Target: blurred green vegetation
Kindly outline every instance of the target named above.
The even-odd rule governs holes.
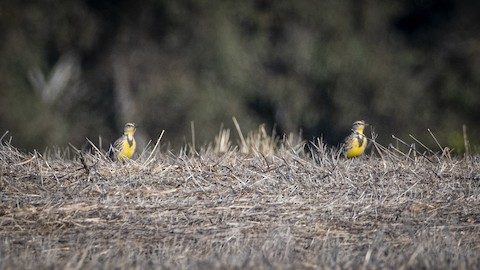
[[[10,131],[14,145],[24,149],[43,149],[48,146],[83,145],[87,136],[95,141],[100,135],[107,142],[119,136],[125,122],[131,121],[141,125],[139,136],[142,140],[155,139],[162,130],[166,131],[164,139],[178,146],[191,141],[191,122],[194,121],[197,144],[213,140],[221,125],[233,127],[231,116],[236,117],[245,133],[264,123],[279,134],[302,131],[305,140],[322,135],[328,144],[336,144],[343,140],[355,120],[363,119],[372,124],[380,142],[386,144],[392,141],[391,133],[410,142],[409,133],[432,148],[436,144],[426,129],[430,128],[442,145],[464,151],[463,123],[467,126],[472,149],[478,151],[480,136],[480,7],[479,1],[427,0],[386,1],[374,0],[280,1],[266,0],[252,1],[164,0],[130,1],[21,1],[5,0],[0,5],[0,132]]]

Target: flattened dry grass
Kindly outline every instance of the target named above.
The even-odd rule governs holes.
[[[423,156],[410,153],[400,154],[375,144],[378,154],[355,160],[347,160],[318,141],[308,152],[302,142],[293,136],[281,139],[270,137],[261,129],[243,140],[240,147],[233,147],[227,131],[221,131],[213,145],[197,151],[185,149],[177,153],[146,150],[138,159],[123,164],[109,161],[98,153],[86,153],[67,160],[59,155],[46,158],[37,153],[23,154],[6,142],[0,146],[1,203],[0,208],[0,268],[59,268],[72,269],[105,268],[129,269],[133,268],[208,269],[270,269],[399,268],[404,269],[437,268],[480,269],[480,162],[478,158],[459,159],[438,155]]]

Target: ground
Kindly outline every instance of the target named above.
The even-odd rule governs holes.
[[[185,148],[177,153],[156,149],[147,149],[133,160],[123,163],[110,161],[97,152],[34,154],[22,153],[6,142],[0,146],[1,201],[0,206],[0,269],[42,269],[46,268],[79,269],[99,268],[106,269],[156,268],[181,269],[316,269],[360,268],[443,269],[480,269],[480,159],[476,157],[453,157],[439,154],[419,155],[415,153],[401,154],[377,146],[360,159],[347,160],[321,143],[296,142],[286,139],[257,144],[247,140],[239,147],[231,147],[230,143],[219,145],[218,137],[214,146],[196,150]]]

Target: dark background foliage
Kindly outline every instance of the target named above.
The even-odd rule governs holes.
[[[161,130],[166,130],[164,139],[177,146],[191,140],[191,121],[194,125],[197,142],[210,141],[221,126],[232,127],[232,115],[237,118],[244,133],[264,123],[279,134],[301,131],[306,140],[321,136],[333,146],[342,140],[355,120],[363,119],[372,124],[380,142],[389,143],[393,134],[410,142],[408,135],[412,134],[427,145],[435,145],[426,128],[431,129],[442,145],[464,152],[462,126],[466,124],[472,147],[478,145],[480,135],[480,1],[428,0],[385,1],[373,0],[281,1],[205,1],[189,0],[167,1],[158,0],[136,1],[24,1],[4,0],[0,5],[0,132],[9,131],[14,144],[24,149],[43,149],[48,146],[83,145],[87,136],[95,141],[100,136],[107,142],[119,136],[125,122],[132,121],[140,125],[139,138],[144,141],[157,137]]]

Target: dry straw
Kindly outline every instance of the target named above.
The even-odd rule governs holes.
[[[282,137],[269,135],[264,126],[244,137],[236,122],[240,144],[234,144],[229,130],[221,129],[212,145],[196,150],[194,143],[191,152],[184,149],[178,153],[160,151],[162,133],[152,149],[148,146],[136,159],[124,163],[112,162],[92,143],[93,152],[75,151],[75,157],[70,159],[56,155],[42,155],[37,152],[27,154],[17,150],[3,135],[0,150],[0,268],[55,268],[78,269],[98,268],[249,269],[277,269],[400,268],[405,269],[438,268],[480,269],[480,163],[478,157],[461,159],[445,155],[444,149],[422,151],[412,144],[385,147],[377,143],[375,134],[371,139],[371,150],[366,157],[346,161],[337,149],[329,147],[320,139],[313,143],[306,143],[294,135]]]

